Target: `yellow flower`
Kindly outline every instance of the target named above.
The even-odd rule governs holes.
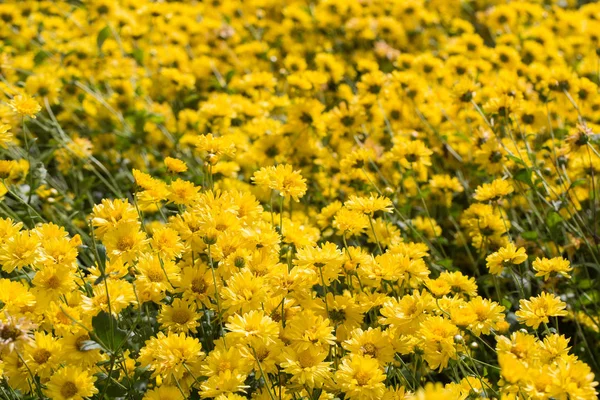
[[[300,171],[294,171],[291,165],[286,164],[281,166],[281,164],[274,167],[263,168],[255,172],[252,179],[256,185],[271,189],[276,190],[284,197],[290,197],[297,201],[306,193],[307,188],[305,179],[301,176]]]
[[[28,231],[22,231],[17,233],[5,242],[0,249],[0,261],[3,270],[10,273],[16,268],[21,269],[26,266],[35,266],[41,259],[39,238]]]
[[[103,199],[101,203],[94,206],[92,214],[92,223],[94,227],[94,233],[98,238],[102,239],[104,235],[109,229],[114,228],[119,224],[130,223],[136,223],[138,220],[138,213],[134,206],[127,201],[122,199],[117,199],[113,200],[107,199]]]
[[[107,313],[110,311],[117,317],[119,313],[130,305],[136,303],[136,298],[132,284],[124,280],[112,279],[107,279],[106,282],[102,282],[93,287],[93,295],[90,297],[84,297],[82,307],[82,309],[90,315],[94,316],[103,311]]]
[[[233,394],[237,392],[245,393],[245,391],[248,387],[245,383],[247,376],[236,371],[227,370],[219,374],[212,376],[201,384],[201,389],[200,394],[202,398],[214,398],[224,394]]]
[[[215,294],[215,287],[213,283],[213,278],[212,273],[208,266],[199,264],[195,267],[184,267],[182,272],[180,281],[174,283],[176,293],[181,293],[184,298],[195,300],[199,305],[203,305],[207,307],[211,307],[211,298],[213,298]]]
[[[287,348],[282,356],[283,360],[281,366],[285,372],[291,375],[292,382],[302,385],[306,385],[310,388],[317,388],[321,387],[329,376],[330,367],[331,363],[325,361],[327,355],[327,351],[313,348],[304,350],[297,351]]]
[[[385,386],[383,382],[386,378],[384,373],[377,360],[367,356],[363,356],[356,354],[352,354],[342,359],[342,363],[335,375],[336,382],[341,391],[345,393],[347,398],[352,399],[377,400],[382,398],[385,390]]]
[[[339,210],[335,215],[332,226],[338,229],[338,234],[342,235],[353,236],[361,234],[369,225],[369,220],[366,215],[359,211],[352,211],[345,207]]]
[[[37,101],[29,96],[25,94],[21,95],[16,95],[9,103],[10,107],[17,113],[22,116],[28,116],[35,119],[35,115],[41,110],[41,107]]]
[[[287,322],[286,327],[283,334],[283,338],[291,343],[291,347],[300,352],[307,350],[325,350],[335,343],[336,338],[333,333],[333,327],[329,320],[316,315],[311,310],[305,310],[294,316],[294,318]]]
[[[491,201],[498,200],[506,196],[514,191],[514,189],[511,183],[505,180],[501,179],[497,179],[489,183],[484,184],[476,188],[474,199],[478,201]]]
[[[187,206],[198,200],[198,195],[200,188],[196,186],[191,182],[180,179],[176,179],[175,181],[171,182],[168,189],[170,193],[169,193],[168,197],[169,201],[179,205],[185,205]]]
[[[200,324],[200,319],[202,314],[197,311],[197,307],[195,302],[188,301],[180,299],[175,299],[171,305],[164,305],[160,312],[157,320],[161,324],[161,328],[170,332],[181,333],[179,332],[187,333],[189,332],[196,333],[196,329]]]
[[[53,374],[46,386],[45,394],[53,400],[81,400],[92,396],[99,391],[94,385],[96,378],[87,371],[85,371],[78,367],[70,366],[66,366]]]
[[[245,347],[228,344],[228,348],[225,347],[224,340],[220,340],[215,343],[215,347],[203,361],[201,369],[202,374],[209,377],[217,376],[225,372],[236,372],[245,375],[251,372],[252,366],[243,356],[242,352]]]
[[[74,365],[89,368],[96,365],[99,362],[108,358],[105,354],[101,353],[101,350],[97,348],[89,349],[85,345],[88,341],[92,340],[88,332],[79,325],[75,325],[72,332],[67,334],[58,341],[61,347],[60,361],[69,365]],[[58,308],[67,311],[72,318],[77,317],[71,310],[67,310],[63,305]],[[71,320],[71,319],[63,315],[59,318]]]
[[[349,211],[357,211],[371,217],[378,211],[382,211],[386,213],[392,213],[393,207],[391,200],[383,196],[371,194],[368,198],[353,195],[343,204]]]
[[[486,258],[486,264],[490,274],[499,275],[506,266],[522,264],[528,258],[524,248],[517,248],[512,242],[501,248],[498,251],[491,254]]]
[[[455,342],[455,337],[460,331],[453,323],[442,317],[438,316],[428,316],[422,323],[418,333],[420,341],[420,346],[424,352],[424,358],[432,369],[437,369],[441,370],[447,367],[449,360],[456,358],[457,352]]]
[[[164,259],[171,260],[181,256],[185,246],[182,244],[177,232],[173,229],[166,227],[159,227],[161,228],[154,229],[152,233],[152,237],[150,242],[152,249],[160,255]]]
[[[170,172],[175,173],[179,173],[184,172],[188,170],[188,168],[185,162],[179,159],[168,157],[166,157],[164,161],[167,168]]]
[[[549,321],[549,317],[563,316],[567,315],[566,307],[566,303],[562,302],[559,297],[553,294],[543,292],[537,297],[532,297],[528,300],[522,299],[519,302],[519,310],[515,313],[519,321],[535,329],[537,329],[541,323],[547,324]]]
[[[426,237],[430,239],[434,239],[438,237],[442,234],[442,229],[434,219],[427,217],[418,216],[410,220],[416,230],[424,233]]]
[[[58,367],[60,363],[60,359],[59,359],[61,348],[60,344],[52,334],[41,332],[35,332],[34,337],[30,344],[24,349],[24,355],[23,357],[28,367],[33,373],[41,378],[47,379],[52,375],[52,371]]]
[[[230,317],[226,326],[229,331],[228,336],[240,343],[245,344],[251,344],[255,341],[258,340],[267,344],[273,343],[279,334],[279,325],[261,311],[253,310],[243,315],[236,314]]]
[[[10,130],[11,129],[10,125],[2,124],[0,122],[0,147],[7,149],[8,145],[12,140],[13,138],[12,132],[11,134]]]
[[[293,261],[294,265],[305,267],[309,267],[315,271],[322,279],[325,285],[327,285],[333,280],[337,278],[341,272],[341,267],[344,262],[344,258],[343,254],[334,243],[327,242],[320,245],[320,247],[316,246],[315,247],[309,246],[297,250],[296,259]]]
[[[34,307],[36,302],[36,298],[23,283],[6,279],[0,279],[0,301],[3,305],[2,310],[11,314],[17,314],[22,313]]]
[[[71,266],[53,265],[48,265],[37,271],[32,281],[35,286],[35,292],[41,292],[42,297],[48,300],[58,300],[61,295],[64,295],[76,288],[75,275],[74,276],[75,270]]]
[[[200,360],[205,356],[201,349],[201,345],[198,339],[187,336],[183,333],[178,334],[170,332],[166,335],[160,331],[156,336],[146,341],[145,346],[141,349],[138,361],[142,364],[142,367],[149,367],[153,377],[160,376],[165,382],[174,384],[179,380],[188,375],[187,369],[198,372]]]
[[[490,334],[492,330],[499,330],[501,323],[505,321],[505,317],[504,313],[505,308],[497,303],[478,296],[470,301],[467,306],[474,315],[475,316],[475,320],[469,324],[468,328],[474,335],[486,334],[484,335]]]
[[[544,258],[537,258],[532,264],[533,269],[536,271],[536,277],[544,277],[544,280],[548,280],[551,274],[556,273],[570,279],[570,273],[568,272],[572,271],[572,267],[570,266],[570,262],[561,257],[555,257],[550,259]]]
[[[184,400],[184,396],[182,394],[180,390],[177,386],[162,385],[162,386],[153,389],[148,391],[144,396],[142,400]]]
[[[107,231],[103,238],[103,242],[110,257],[120,257],[125,262],[131,262],[138,258],[147,245],[148,240],[145,233],[141,231],[136,220],[133,224],[132,222],[119,224],[113,229]]]
[[[360,328],[353,330],[349,339],[343,342],[343,347],[348,351],[355,354],[376,359],[380,364],[383,367],[392,361],[394,357],[394,350],[392,346],[390,337],[387,333],[387,331],[382,332],[381,328],[370,328],[365,331]]]
[[[178,283],[180,279],[180,272],[179,268],[173,261],[160,259],[158,255],[149,253],[145,253],[138,261],[136,267],[138,274],[136,280],[136,290],[138,294],[140,302],[153,301],[157,303],[165,297],[167,291],[173,291],[173,285]]]

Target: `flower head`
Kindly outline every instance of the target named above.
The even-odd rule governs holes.
[[[10,107],[17,113],[22,116],[28,116],[35,119],[35,115],[41,110],[41,107],[37,101],[31,97],[25,94],[21,95],[16,95],[9,103]]]
[[[532,328],[537,329],[541,323],[549,323],[549,317],[563,316],[567,315],[566,304],[562,301],[556,295],[544,292],[537,297],[532,297],[528,300],[522,298],[519,303],[521,309],[515,313],[519,321],[524,323]]]

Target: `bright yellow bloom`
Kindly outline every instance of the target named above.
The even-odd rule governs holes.
[[[17,113],[22,116],[26,116],[36,119],[35,115],[41,110],[41,107],[37,101],[29,96],[25,94],[21,95],[16,95],[9,103],[10,107]]]
[[[382,398],[385,390],[385,386],[383,382],[386,377],[378,362],[372,358],[354,354],[342,359],[342,363],[335,375],[336,382],[340,389],[346,394],[347,398],[354,399],[376,400]]]
[[[12,141],[13,137],[12,133],[10,131],[11,128],[10,125],[2,124],[0,122],[0,147],[5,149],[7,148],[9,143]]]
[[[230,333],[228,336],[243,344],[248,344],[252,345],[257,340],[268,344],[273,343],[279,334],[279,325],[262,312],[254,310],[246,313],[242,316],[238,314],[230,317],[226,326]]]
[[[553,294],[543,292],[537,297],[532,297],[528,300],[522,298],[519,302],[519,310],[515,313],[519,321],[535,329],[537,329],[541,323],[547,324],[549,321],[549,317],[567,316],[566,305],[560,298]]]
[[[390,214],[393,210],[393,205],[390,199],[379,195],[374,195],[372,194],[368,197],[351,196],[344,204],[347,209],[351,211],[357,211],[362,213],[368,216],[373,216],[375,212],[382,211]]]
[[[497,179],[489,183],[483,184],[476,189],[474,197],[475,200],[484,202],[485,201],[492,201],[500,199],[508,195],[514,191],[512,184],[506,180],[501,179]]]
[[[185,162],[179,159],[174,158],[170,157],[166,157],[164,161],[166,166],[170,172],[177,173],[179,173],[184,172],[188,170],[188,168]]]
[[[294,201],[299,201],[299,198],[303,197],[307,190],[306,181],[301,175],[299,171],[294,171],[291,165],[286,164],[281,166],[281,164],[274,167],[270,167],[264,168],[254,173],[252,179],[254,183],[260,186],[278,191],[281,196],[294,198]]]
[[[139,361],[143,367],[148,367],[154,376],[160,376],[166,382],[176,383],[176,379],[181,380],[185,373],[187,376],[186,366],[193,371],[199,367],[199,363],[205,354],[201,350],[201,345],[198,339],[186,336],[183,332],[178,334],[169,332],[166,336],[161,331],[156,336],[146,341],[145,345],[140,351]]]
[[[96,378],[88,372],[76,367],[66,366],[53,374],[46,386],[45,394],[53,400],[81,400],[90,397],[99,391],[94,385]]]
[[[555,257],[550,259],[544,258],[537,258],[532,264],[533,269],[536,271],[536,276],[540,277],[544,277],[544,280],[548,280],[553,272],[554,273],[561,275],[567,278],[571,277],[569,273],[572,269],[569,261],[561,257]]]
[[[3,270],[10,273],[16,268],[21,269],[26,266],[35,266],[41,259],[39,238],[28,231],[21,231],[8,239],[0,248],[0,261]]]
[[[195,302],[188,301],[180,299],[175,299],[171,305],[164,305],[161,310],[157,319],[163,329],[170,332],[181,333],[179,332],[187,333],[189,332],[196,333],[196,328],[200,325],[201,313],[197,311],[197,307]]]
[[[280,365],[286,373],[291,374],[293,382],[313,388],[317,388],[321,387],[329,376],[330,367],[331,363],[324,361],[327,356],[327,352],[321,349],[313,349],[315,348],[297,351],[288,348],[282,356],[283,360]]]
[[[486,258],[487,266],[491,274],[496,275],[501,274],[505,267],[508,267],[512,265],[518,265],[527,260],[527,255],[524,248],[517,248],[512,242],[501,248],[498,251],[491,254]]]

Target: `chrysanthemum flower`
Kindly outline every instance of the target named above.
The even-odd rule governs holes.
[[[0,124],[0,147],[5,148],[7,148],[13,137],[12,133],[10,131],[11,128],[10,125],[4,124]]]
[[[498,251],[491,254],[486,258],[487,267],[492,275],[499,275],[503,271],[505,267],[512,265],[518,265],[527,260],[527,255],[524,248],[517,248],[512,242],[501,248]]]
[[[164,305],[161,310],[157,320],[161,324],[161,328],[170,332],[181,333],[179,332],[187,333],[189,332],[196,333],[196,329],[200,324],[201,313],[197,311],[196,303],[188,300],[175,299],[171,305]]]
[[[179,173],[184,172],[188,170],[188,168],[185,162],[179,159],[174,158],[170,157],[166,157],[164,161],[166,166],[169,171],[175,173]]]
[[[541,323],[548,323],[550,317],[564,316],[567,315],[566,304],[562,301],[556,295],[544,292],[537,297],[532,297],[528,300],[522,298],[519,302],[520,309],[515,313],[519,321],[535,329],[537,329]]]
[[[386,377],[377,360],[367,356],[367,357],[356,354],[352,354],[342,359],[342,363],[335,375],[336,383],[349,399],[357,399],[374,400],[382,398],[385,390],[385,386],[383,382]]]
[[[41,107],[37,101],[26,94],[16,95],[9,103],[10,107],[17,113],[22,116],[26,116],[36,119],[35,115],[41,110]]]
[[[572,268],[569,261],[561,257],[555,257],[550,259],[544,258],[537,258],[532,264],[533,269],[536,271],[536,276],[545,278],[543,280],[548,280],[551,274],[555,273],[563,276],[567,278],[571,278],[569,272],[572,271]]]
[[[187,336],[183,333],[178,334],[170,332],[166,335],[160,331],[156,336],[146,341],[145,345],[140,351],[140,355],[138,360],[144,367],[148,367],[152,372],[153,376],[161,376],[165,382],[175,384],[176,380],[181,380],[187,373],[186,367],[195,370],[199,367],[200,360],[204,357],[199,340],[195,338]]]
[[[331,363],[325,361],[327,356],[327,352],[321,349],[310,348],[310,349],[296,351],[292,349],[287,349],[282,356],[283,360],[280,365],[286,373],[291,375],[292,382],[312,388],[317,388],[321,387],[329,376]]]
[[[252,345],[256,340],[265,342],[266,344],[273,342],[279,336],[279,325],[261,311],[253,310],[243,315],[235,315],[230,317],[225,327],[231,332],[227,335],[240,343]]]
[[[475,192],[474,199],[478,201],[492,201],[500,199],[508,195],[514,191],[514,189],[512,185],[509,181],[501,179],[496,179],[490,183],[486,183],[478,187]]]
[[[52,399],[61,400],[81,400],[90,397],[99,391],[94,385],[96,378],[88,372],[77,367],[67,366],[57,371],[52,377],[47,384],[46,395]]]

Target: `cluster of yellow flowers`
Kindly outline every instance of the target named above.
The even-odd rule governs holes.
[[[600,134],[600,5],[583,1],[417,0],[222,0],[210,1],[97,0],[86,2],[25,1],[0,3],[0,399],[279,400],[596,399],[600,361]]]

